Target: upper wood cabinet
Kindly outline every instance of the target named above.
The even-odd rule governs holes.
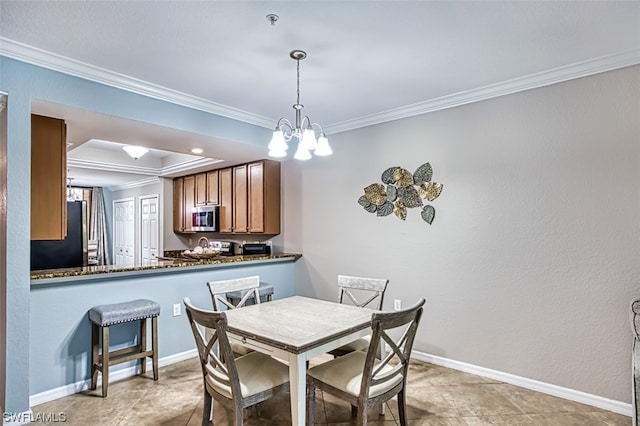
[[[66,126],[64,120],[36,115],[31,115],[31,240],[60,240],[66,238],[67,231],[66,192],[67,167],[66,162]]]
[[[173,179],[173,228],[175,233],[189,233],[194,232],[192,229],[192,215],[191,215],[195,200],[195,176],[188,176]]]
[[[233,194],[232,199],[233,233],[244,233],[248,232],[248,186],[247,165],[233,167]]]
[[[185,176],[184,179],[183,195],[184,211],[184,227],[183,232],[195,232],[192,228],[192,211],[195,206],[195,176]]]
[[[219,225],[221,233],[229,233],[233,232],[233,223],[232,208],[233,190],[232,181],[233,183],[232,169],[230,168],[219,170],[219,201],[220,205],[219,212]]]
[[[206,192],[207,193],[206,204],[219,205],[219,171],[217,170],[206,172],[207,189]]]
[[[195,175],[195,206],[210,205],[219,205],[218,175],[218,170],[200,173]]]
[[[221,213],[220,218],[220,233],[280,234],[280,163],[268,159],[251,163],[220,170],[220,180],[219,184]]]
[[[196,205],[219,204],[219,232],[238,234],[268,234],[275,235],[280,233],[280,163],[272,160],[261,160],[250,163],[174,179],[174,232],[180,233],[193,232],[191,226],[191,209]],[[188,217],[182,219],[178,216],[181,211]],[[183,200],[180,205],[175,204],[178,200]]]
[[[249,204],[248,215],[249,233],[255,233],[276,234],[280,233],[280,163],[266,160],[248,164],[248,196]]]

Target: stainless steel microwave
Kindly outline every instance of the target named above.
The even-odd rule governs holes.
[[[192,229],[197,232],[217,232],[219,227],[219,206],[208,205],[206,206],[198,206],[193,208],[192,213]]]

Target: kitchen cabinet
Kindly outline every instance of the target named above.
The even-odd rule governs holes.
[[[67,169],[66,160],[66,125],[64,120],[36,115],[31,115],[31,240],[61,240],[65,238],[67,233],[66,173]]]
[[[173,180],[173,227],[175,233],[192,233],[192,210],[195,205],[195,176],[191,175],[191,176],[180,177]]]
[[[248,230],[248,198],[247,190],[248,186],[247,165],[233,167],[233,194],[232,199],[233,233],[246,233]]]
[[[248,183],[247,187],[248,191],[248,228],[249,233],[280,234],[280,163],[272,161],[265,160],[257,162],[248,165]]]
[[[219,170],[219,200],[220,204],[219,215],[219,224],[221,233],[229,233],[233,232],[232,207],[233,188],[232,185],[232,169],[230,168]]]
[[[221,207],[220,232],[224,233],[253,234],[268,234],[275,235],[280,233],[280,163],[269,160],[263,160],[220,170],[220,203]]]
[[[215,171],[210,171],[206,173],[207,189],[207,195],[206,202],[207,204],[218,205],[219,203],[219,174],[218,170],[213,170]]]
[[[275,235],[280,233],[280,182],[281,176],[280,163],[272,160],[262,160],[254,162],[174,179],[174,232],[179,233],[193,232],[191,228],[191,209],[196,205],[219,204],[219,232],[227,234],[264,234]],[[179,218],[180,214],[186,214],[187,218]],[[176,200],[182,200],[181,204]]]
[[[218,205],[219,201],[218,180],[218,170],[213,170],[215,171],[204,172],[195,175],[195,206],[210,205]]]

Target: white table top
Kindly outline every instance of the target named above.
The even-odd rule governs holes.
[[[365,308],[298,296],[286,298],[227,311],[228,327],[229,331],[240,336],[270,345],[294,354],[298,354],[331,341],[369,327],[373,310]]]

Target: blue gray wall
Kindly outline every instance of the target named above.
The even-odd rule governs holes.
[[[6,360],[7,366],[5,411],[23,412],[28,410],[30,390],[27,377],[31,377],[30,367],[31,313],[29,270],[29,241],[30,217],[25,212],[30,212],[30,116],[32,99],[39,99],[103,113],[175,128],[245,144],[261,144],[269,139],[269,130],[248,124],[139,95],[0,56],[0,91],[8,93],[7,114],[7,157],[8,165],[7,188],[7,241],[11,250],[7,251],[7,271],[6,317],[7,325]]]
[[[173,304],[181,304],[184,297],[190,297],[194,304],[206,309],[212,309],[212,301],[205,282],[248,276],[259,275],[261,283],[274,285],[274,299],[292,296],[294,291],[294,261],[253,265],[220,267],[208,269],[187,268],[179,272],[171,269],[121,278],[111,277],[99,280],[76,280],[65,283],[43,284],[34,281],[31,288],[30,338],[32,342],[30,357],[29,393],[33,395],[90,379],[91,337],[91,326],[86,314],[92,306],[144,298],[157,301],[161,306],[161,314],[158,321],[159,357],[163,358],[182,353],[196,348],[183,308],[181,316],[173,317],[172,312]],[[130,323],[112,326],[110,340],[113,348],[134,344],[138,324]],[[121,364],[109,369],[112,373],[131,364]]]

